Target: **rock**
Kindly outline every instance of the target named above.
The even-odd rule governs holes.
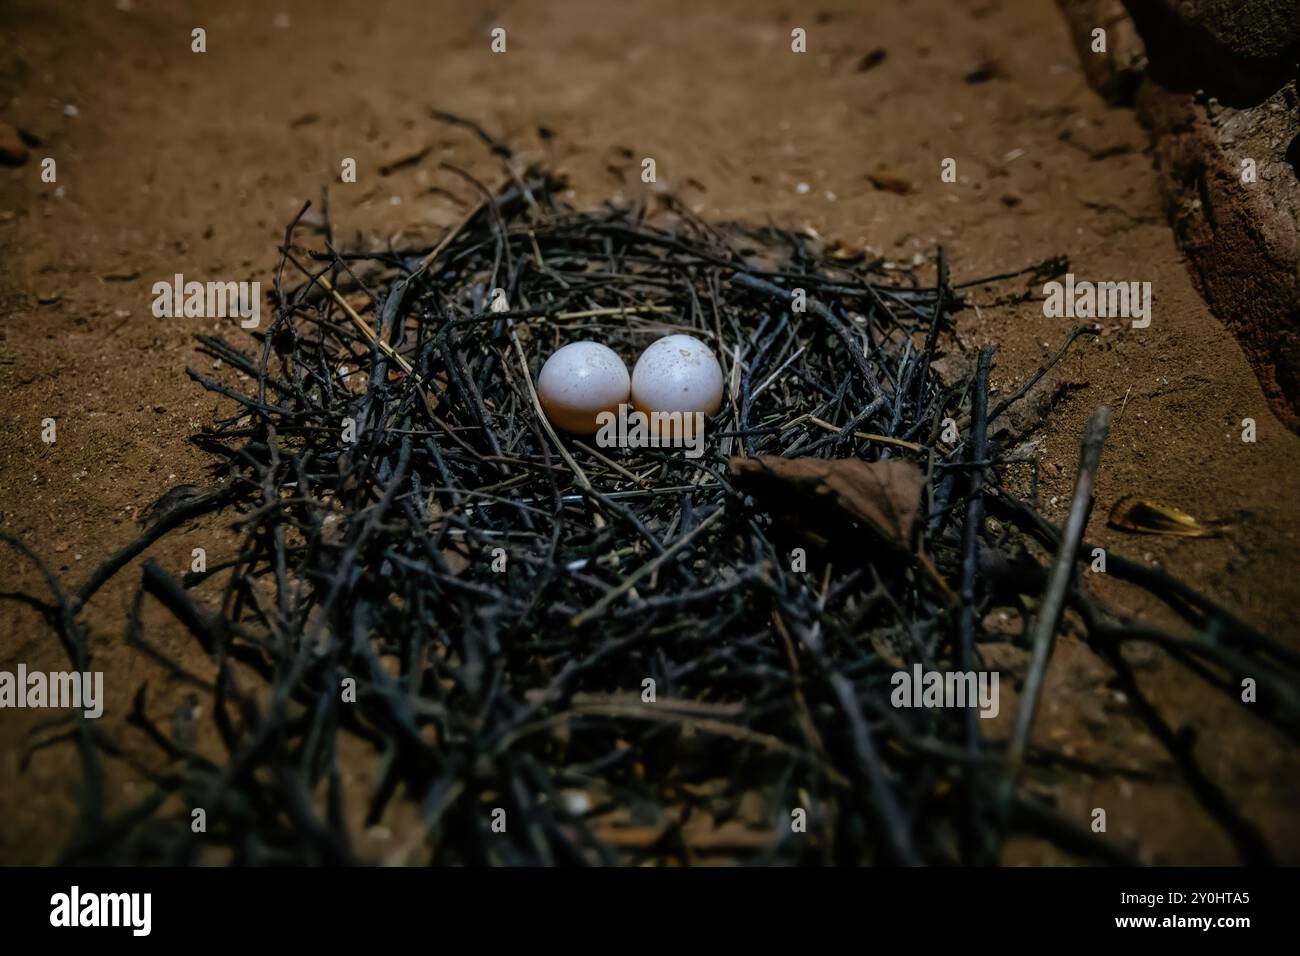
[[[1300,48],[1300,0],[1123,0],[1059,0],[1089,83],[1111,102],[1134,102],[1151,135],[1154,155],[1162,176],[1166,209],[1199,290],[1218,318],[1233,332],[1256,373],[1271,409],[1287,427],[1300,434],[1300,101],[1294,75]],[[1107,30],[1107,53],[1092,53],[1092,31],[1099,26]],[[1246,175],[1245,160],[1253,161],[1255,180]]]
[[[1144,45],[1121,0],[1057,0],[1065,16],[1085,77],[1093,88],[1111,103],[1130,103],[1140,83],[1147,61]],[[1105,52],[1095,52],[1094,30],[1105,29]]]
[[[1138,99],[1139,114],[1153,132],[1157,165],[1164,175],[1165,203],[1181,246],[1187,254],[1198,289],[1218,318],[1233,332],[1255,370],[1271,409],[1287,427],[1300,434],[1300,180],[1287,152],[1300,133],[1296,84],[1292,82],[1258,105],[1239,109],[1222,107],[1213,111],[1190,95],[1168,91],[1154,83],[1144,84]],[[1254,160],[1256,182],[1243,182],[1243,160]]]
[[[1190,92],[1201,90],[1225,103],[1241,106],[1261,102],[1295,77],[1296,56],[1300,51],[1300,0],[1170,0],[1128,0],[1127,6],[1147,49],[1150,76],[1166,89]]]
[[[21,165],[27,160],[29,153],[27,146],[18,130],[9,124],[0,121],[0,164],[11,166]]]
[[[912,191],[912,187],[910,181],[904,177],[885,168],[881,167],[874,172],[868,173],[867,177],[875,189],[882,191],[888,191],[900,195],[904,195]]]

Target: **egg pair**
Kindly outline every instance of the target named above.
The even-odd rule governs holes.
[[[619,405],[628,403],[647,415],[655,412],[716,413],[722,401],[723,374],[719,363],[707,345],[690,335],[674,334],[657,340],[640,355],[630,377],[622,359],[611,348],[593,341],[581,341],[562,346],[546,360],[537,380],[538,397],[548,419],[556,426],[573,434],[592,434],[598,430],[597,415],[606,411],[617,414]]]

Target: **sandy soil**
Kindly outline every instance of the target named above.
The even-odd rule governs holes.
[[[1109,548],[1165,566],[1265,631],[1300,647],[1296,616],[1300,515],[1294,496],[1300,441],[1272,418],[1240,350],[1197,297],[1160,211],[1144,134],[1130,112],[1108,108],[1086,87],[1053,4],[1036,0],[894,0],[878,3],[499,3],[492,9],[443,2],[127,4],[11,0],[0,8],[0,118],[43,139],[25,166],[0,170],[0,421],[0,529],[27,542],[68,585],[138,533],[137,513],[176,483],[204,483],[205,456],[187,442],[219,409],[183,372],[211,361],[196,354],[193,335],[218,329],[239,338],[231,323],[152,317],[150,285],[179,271],[194,279],[268,279],[285,224],[304,201],[327,193],[339,238],[432,240],[477,197],[441,161],[493,178],[492,162],[469,135],[429,121],[431,106],[466,115],[569,175],[579,205],[639,189],[640,158],[655,157],[660,180],[708,218],[774,219],[904,262],[946,246],[958,282],[1067,254],[1078,277],[1153,282],[1155,319],[1141,332],[1115,319],[1064,363],[1059,379],[1071,384],[1040,436],[1046,513],[1063,520],[1083,422],[1100,402],[1117,408],[1089,536]],[[1232,847],[1179,782],[1176,770],[1107,683],[1109,671],[1069,638],[1053,660],[1039,737],[1086,759],[1132,766],[1146,776],[1059,775],[1039,783],[1083,823],[1091,807],[1107,807],[1111,837],[1153,862],[1234,863]],[[1173,726],[1194,734],[1199,764],[1261,828],[1279,858],[1300,863],[1300,773],[1294,748],[1260,721],[1154,655],[1136,655],[1141,682]],[[48,712],[0,711],[0,863],[52,861],[76,825],[77,764],[72,746],[31,747],[63,730]],[[154,757],[124,719],[140,682],[150,681],[150,713],[165,718],[189,689],[122,644],[123,623],[139,570],[131,566],[97,596],[88,612],[109,700],[102,728],[143,759]],[[1040,302],[996,303],[1024,286],[975,289],[957,333],[968,355],[984,341],[998,345],[994,384],[1005,394],[1060,343],[1070,322],[1044,318]],[[1136,538],[1104,527],[1110,504],[1130,492],[1157,498],[1225,527],[1217,539]],[[0,602],[0,667],[62,668],[56,637],[27,606]],[[220,518],[177,533],[150,554],[179,573],[196,545],[219,553],[229,534]],[[146,605],[144,631],[153,644],[189,653],[189,640],[168,617]],[[40,574],[7,553],[0,560],[0,591],[44,592]],[[137,774],[121,761],[110,766],[109,794],[123,805],[146,791]],[[1008,847],[1007,862],[1058,862],[1050,848],[1025,840]],[[873,188],[866,175],[883,166],[912,185],[906,196]],[[1159,613],[1103,580],[1106,596],[1138,612]],[[429,147],[423,160],[384,177],[379,168]],[[508,53],[491,54],[489,30],[507,28]],[[356,158],[358,183],[338,183],[342,158]],[[808,54],[790,52],[791,28],[808,30]],[[57,159],[58,184],[41,183],[39,160]],[[207,30],[207,53],[190,52],[192,28]],[[41,443],[41,421],[57,419],[57,444]],[[943,158],[957,159],[958,182],[940,181]],[[1258,422],[1258,442],[1242,443],[1240,421]],[[1024,653],[1005,646],[1003,660],[1022,663]],[[885,58],[863,70],[873,49]]]

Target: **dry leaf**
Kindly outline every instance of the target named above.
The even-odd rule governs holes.
[[[1110,511],[1108,521],[1111,526],[1131,532],[1196,537],[1207,536],[1212,533],[1206,530],[1192,517],[1176,509],[1153,500],[1130,495],[1118,500]]]
[[[924,473],[913,463],[895,459],[867,462],[857,459],[782,458],[775,455],[752,458],[732,458],[729,462],[730,473],[738,484],[753,492],[787,504],[797,501],[829,506],[855,520],[869,525],[882,539],[910,549],[913,528],[921,507],[925,480]]]

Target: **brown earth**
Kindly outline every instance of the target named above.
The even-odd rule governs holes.
[[[1031,1],[843,3],[499,3],[493,15],[448,3],[185,4],[137,1],[129,7],[17,0],[0,7],[0,119],[40,138],[24,166],[0,169],[0,320],[3,330],[0,529],[28,543],[70,587],[139,532],[136,515],[175,483],[204,483],[205,456],[187,442],[222,406],[185,377],[185,366],[211,365],[193,347],[196,332],[244,335],[229,322],[153,318],[151,284],[171,278],[269,281],[286,221],[325,189],[339,239],[431,241],[476,199],[444,160],[492,180],[493,162],[469,135],[429,121],[430,106],[465,115],[569,175],[579,205],[639,190],[640,157],[655,157],[660,179],[705,216],[798,225],[903,262],[946,246],[958,282],[1067,254],[1078,278],[1152,282],[1155,318],[1144,331],[1115,318],[1064,362],[1058,380],[1073,383],[1039,435],[1045,513],[1063,520],[1083,422],[1100,402],[1116,408],[1089,536],[1104,546],[1163,566],[1295,647],[1300,518],[1294,495],[1300,440],[1273,418],[1240,348],[1200,301],[1164,219],[1145,136],[1131,111],[1111,109],[1087,87],[1055,6]],[[1084,826],[1094,806],[1108,809],[1109,837],[1155,863],[1234,863],[1232,846],[1192,797],[1088,649],[1067,636],[1053,659],[1037,738],[1089,760],[1133,767],[1134,775],[1057,774],[1039,785]],[[1160,656],[1135,652],[1139,680],[1171,725],[1194,732],[1199,764],[1261,828],[1278,859],[1300,863],[1300,764],[1286,739]],[[29,750],[68,727],[55,712],[0,711],[0,863],[51,862],[74,830],[80,774],[71,744]],[[125,718],[140,682],[150,681],[149,713],[164,721],[191,690],[121,641],[139,567],[131,566],[99,593],[86,613],[109,700],[100,727],[146,763],[157,758]],[[1070,322],[1045,318],[1039,301],[999,303],[1023,286],[974,289],[957,331],[966,358],[984,341],[999,346],[993,384],[1005,395],[1057,347]],[[1216,539],[1135,538],[1104,526],[1111,503],[1136,492],[1224,525]],[[32,609],[0,602],[0,668],[64,669],[58,642]],[[186,570],[191,547],[229,548],[228,517],[181,530],[149,551],[166,568]],[[175,623],[146,601],[144,636],[212,673]],[[5,553],[0,591],[45,595],[43,579],[27,562]],[[125,760],[108,765],[107,792],[119,810],[148,790]],[[402,860],[402,832],[373,829],[361,846],[377,859]],[[1052,848],[1026,839],[1008,847],[1006,862],[1061,862]],[[1105,596],[1139,613],[1161,616],[1140,594],[1101,582]],[[911,184],[907,194],[872,187],[867,175],[884,171]],[[993,645],[999,666],[1023,668],[1023,650]],[[489,30],[498,23],[508,31],[508,53],[491,54]],[[423,161],[382,176],[379,167],[428,148]],[[357,159],[358,183],[338,183],[342,158]],[[791,28],[808,30],[808,54],[790,52]],[[40,181],[40,160],[57,160],[57,185]],[[207,30],[207,53],[190,52],[192,28]],[[958,182],[940,181],[943,158],[957,159]],[[44,418],[58,420],[57,443],[40,441]],[[1258,441],[1242,442],[1242,419],[1258,422]]]

